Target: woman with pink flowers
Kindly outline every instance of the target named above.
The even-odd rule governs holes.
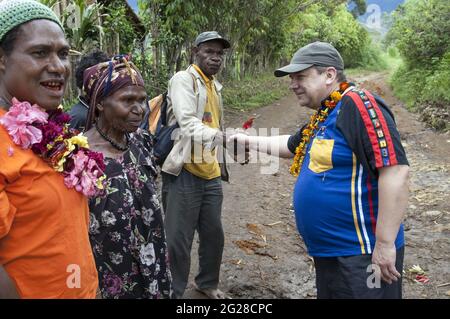
[[[138,129],[143,119],[146,96],[143,80],[139,72],[127,56],[118,56],[108,61],[84,70],[83,95],[89,103],[86,128],[90,146],[105,155],[105,172],[108,181],[104,192],[90,199],[90,236],[99,275],[99,286],[103,298],[137,298],[147,299],[170,298],[172,293],[171,284],[171,277],[168,265],[167,248],[161,210],[157,195],[157,190],[155,182],[157,171],[152,152],[152,138],[146,131]]]
[[[88,235],[89,217],[87,198],[104,191],[105,181],[103,156],[88,149],[87,138],[67,128],[70,117],[58,108],[62,100],[69,73],[69,47],[58,19],[48,7],[31,0],[5,0],[0,3],[0,249],[0,298],[95,298],[98,285],[97,273]]]

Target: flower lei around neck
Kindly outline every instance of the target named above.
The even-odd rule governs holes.
[[[302,164],[306,154],[306,149],[310,142],[314,137],[316,133],[320,123],[324,122],[327,118],[329,114],[336,106],[338,102],[342,99],[342,95],[344,92],[350,85],[348,82],[342,82],[339,86],[339,91],[333,91],[325,100],[319,110],[310,117],[310,121],[302,131],[302,137],[300,142],[295,151],[295,156],[292,164],[290,168],[290,173],[294,176],[298,176],[300,172]]]
[[[0,125],[4,126],[15,144],[24,149],[30,149],[47,163],[51,167],[64,176],[64,183],[68,188],[72,188],[88,197],[99,195],[104,190],[106,183],[105,167],[103,154],[89,150],[88,139],[76,130],[69,128],[70,116],[60,109],[45,111],[37,105],[32,105],[27,102],[20,102],[15,97],[9,110],[0,120]],[[8,150],[8,156],[13,156],[13,151],[11,146]]]

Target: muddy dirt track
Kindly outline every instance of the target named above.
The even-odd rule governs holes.
[[[231,183],[224,186],[223,222],[225,233],[225,247],[223,257],[220,288],[233,298],[316,298],[314,265],[296,228],[292,205],[292,191],[295,180],[288,172],[290,160],[279,160],[279,170],[271,174],[261,174],[261,167],[269,168],[269,164],[231,165]],[[395,98],[385,82],[386,73],[369,73],[350,80],[384,97],[393,111],[411,167],[409,209],[404,223],[406,240],[403,293],[405,298],[450,298],[450,160],[450,135],[437,133],[427,128]],[[249,112],[228,112],[226,119],[227,127],[240,127],[250,114],[259,116],[255,122],[254,128],[280,128],[280,134],[292,134],[298,129],[299,125],[306,122],[312,111],[299,107],[293,94],[286,91],[286,97],[271,105]],[[194,242],[190,282],[184,298],[203,298],[191,288],[193,277],[197,269],[197,247]],[[412,269],[415,264],[421,268]]]

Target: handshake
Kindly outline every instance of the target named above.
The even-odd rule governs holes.
[[[250,149],[248,141],[246,138],[249,135],[244,130],[240,129],[236,129],[232,130],[228,130],[225,132],[223,132],[223,146],[232,157],[234,161],[243,165],[248,164],[250,160]]]

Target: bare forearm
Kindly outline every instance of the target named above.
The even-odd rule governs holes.
[[[0,265],[0,299],[15,299],[19,298],[15,285],[6,271],[3,266]]]
[[[405,215],[408,201],[408,183],[409,167],[405,165],[396,165],[398,166],[389,167],[381,169],[378,183],[379,193],[379,205],[377,222],[376,235],[377,240],[381,243],[393,243],[395,240],[401,223]]]
[[[237,142],[242,145],[248,145],[250,150],[256,150],[256,151],[284,158],[290,158],[294,156],[287,147],[287,143],[290,136],[289,135],[273,136],[250,136],[243,134],[237,134],[236,137]]]

